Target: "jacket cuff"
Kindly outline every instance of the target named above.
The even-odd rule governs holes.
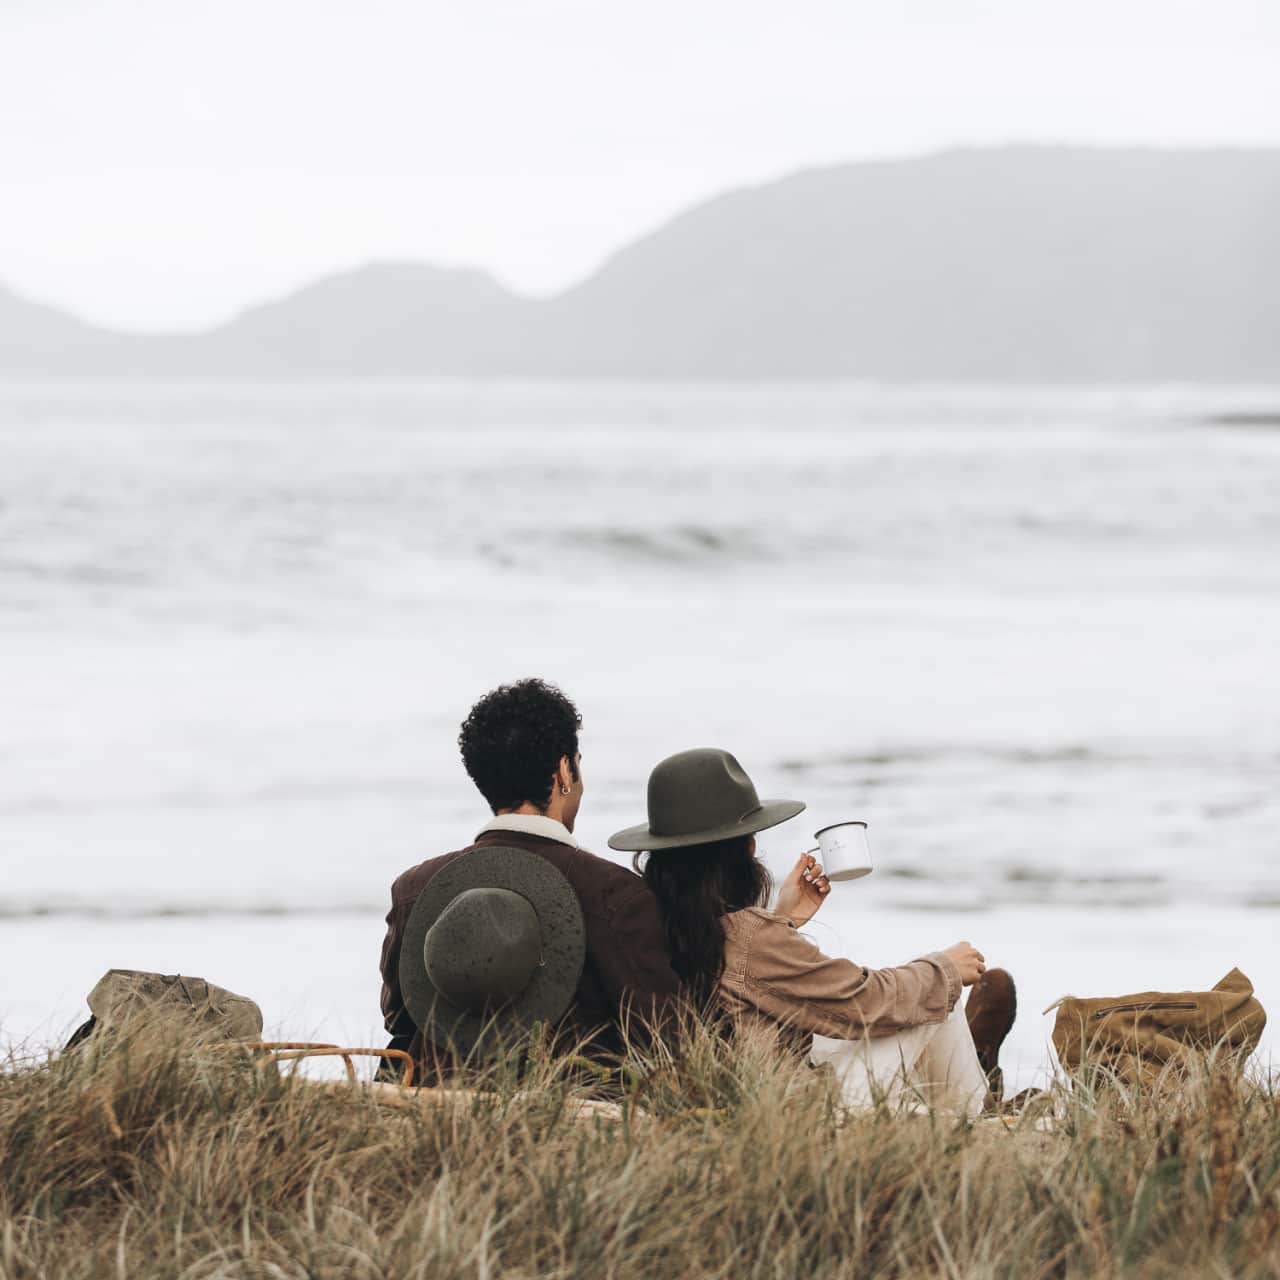
[[[949,1011],[955,1007],[963,990],[963,984],[961,974],[957,964],[949,955],[943,952],[935,952],[928,955],[924,958],[937,964],[942,970],[947,979],[948,987],[948,999],[947,1006]]]

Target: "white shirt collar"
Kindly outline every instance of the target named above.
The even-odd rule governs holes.
[[[571,832],[560,822],[544,815],[524,814],[502,814],[496,816],[485,825],[478,834],[494,831],[510,831],[539,836],[559,842],[574,848],[580,847]]]

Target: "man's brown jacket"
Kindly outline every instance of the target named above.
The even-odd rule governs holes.
[[[415,901],[434,874],[472,848],[496,845],[519,848],[545,859],[562,872],[577,895],[583,914],[586,937],[586,959],[573,1004],[559,1027],[561,1044],[590,1039],[584,1050],[596,1060],[606,1060],[622,1051],[624,1022],[636,1033],[645,1022],[667,1031],[674,1025],[681,986],[672,968],[657,903],[645,882],[632,872],[562,840],[524,831],[485,829],[470,847],[427,860],[402,874],[392,886],[392,902],[381,959],[382,1009],[391,1048],[408,1049],[423,1068],[440,1057],[424,1050],[423,1039],[405,1007],[398,977],[402,938]]]

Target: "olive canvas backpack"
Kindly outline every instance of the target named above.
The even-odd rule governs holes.
[[[98,1030],[116,1030],[126,1025],[166,1031],[193,1043],[260,1039],[264,1022],[259,1006],[249,998],[232,993],[201,978],[112,968],[100,979],[86,999],[92,1016],[74,1032],[66,1048],[71,1048]]]

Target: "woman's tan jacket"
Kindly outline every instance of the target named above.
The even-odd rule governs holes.
[[[919,1025],[942,1022],[956,1004],[963,986],[956,962],[943,953],[934,953],[896,968],[868,969],[846,959],[827,957],[784,916],[754,906],[723,916],[726,935],[725,966],[719,989],[721,1004],[737,1023],[787,1032],[802,1045],[815,1034],[844,1039],[885,1036]]]

